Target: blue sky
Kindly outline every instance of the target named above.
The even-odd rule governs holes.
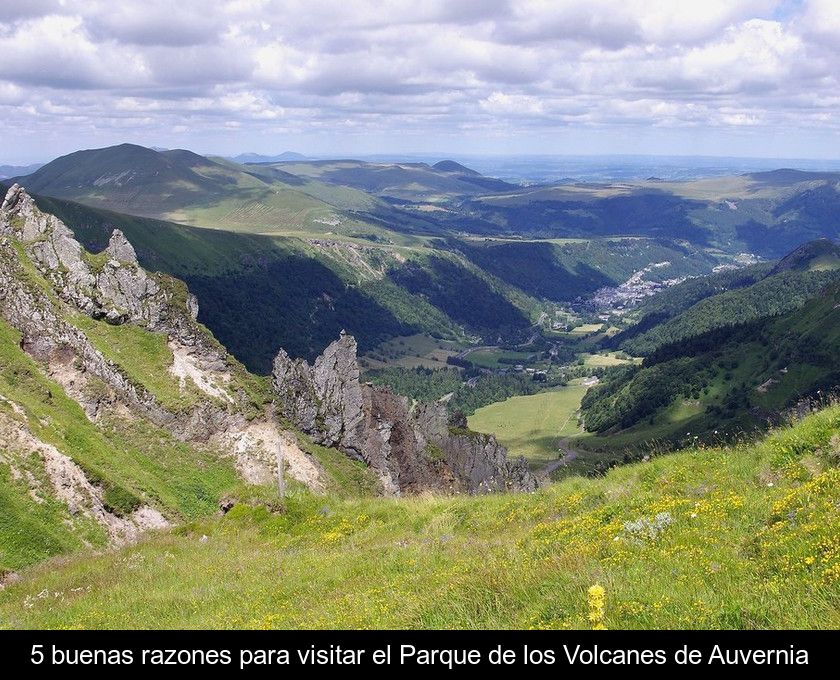
[[[214,153],[297,151],[338,156],[372,153],[447,152],[454,154],[667,154],[818,158],[840,158],[840,0],[670,0],[664,3],[647,0],[384,0],[377,2],[346,0],[121,1],[117,0],[0,0],[0,130],[3,140],[0,162],[17,163],[45,160],[70,151],[128,141]]]

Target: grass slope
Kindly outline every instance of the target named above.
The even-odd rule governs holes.
[[[29,428],[39,440],[53,445],[79,465],[87,475],[115,498],[129,499],[131,504],[147,503],[159,509],[172,519],[187,519],[209,514],[216,510],[219,496],[239,483],[231,460],[223,460],[212,452],[199,450],[175,439],[165,431],[142,421],[120,419],[94,424],[85,415],[78,403],[69,398],[58,384],[44,376],[39,365],[21,350],[19,333],[0,320],[0,395],[22,408]],[[5,465],[0,470],[0,490],[4,510],[0,515],[0,572],[18,568],[49,556],[80,548],[88,533],[97,545],[105,541],[100,528],[92,526],[78,534],[65,520],[70,518],[65,505],[50,501],[44,507],[31,501],[27,480],[14,479]],[[41,477],[36,456],[30,456],[29,464],[36,477]]]
[[[568,479],[533,494],[476,497],[342,500],[297,494],[288,499],[285,513],[273,514],[263,507],[238,505],[221,520],[194,523],[117,552],[81,556],[34,567],[0,593],[0,620],[5,627],[254,628],[317,627],[360,628],[589,628],[587,589],[597,583],[605,588],[605,625],[609,628],[837,628],[840,624],[840,522],[836,509],[840,496],[840,407],[831,407],[756,444],[719,449],[696,449],[613,470],[602,479]]]
[[[561,456],[558,439],[579,434],[576,415],[582,397],[587,389],[581,385],[570,385],[553,390],[525,396],[517,396],[478,409],[469,419],[470,428],[479,432],[494,433],[507,448],[512,456],[523,455],[534,468],[540,468]]]

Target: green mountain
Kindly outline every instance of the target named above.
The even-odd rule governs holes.
[[[586,430],[601,435],[600,443],[607,443],[604,435],[637,434],[639,440],[659,438],[673,442],[684,442],[693,436],[711,439],[754,430],[779,421],[784,410],[808,400],[818,400],[840,387],[840,284],[833,282],[800,307],[786,313],[727,325],[664,345],[645,359],[641,367],[624,368],[608,373],[604,381],[585,395],[581,406]]]
[[[542,185],[521,187],[481,175],[451,160],[435,163],[376,163],[353,160],[288,161],[239,164],[233,160],[203,157],[184,150],[153,150],[125,143],[115,147],[77,152],[52,161],[20,181],[34,193],[78,201],[96,207],[199,226],[260,233],[291,234],[324,234],[405,243],[413,237],[445,236],[466,234],[538,239],[569,238],[644,237],[677,240],[731,254],[747,251],[771,258],[780,257],[807,240],[839,237],[837,216],[840,212],[840,174],[787,170],[685,182],[654,181],[599,185]]]
[[[712,330],[786,312],[800,307],[830,282],[840,278],[840,245],[824,239],[803,244],[773,266],[762,264],[740,270],[720,272],[700,279],[687,281],[657,295],[634,312],[639,322],[613,338],[608,343],[637,356],[647,356],[665,345],[679,342]]]
[[[245,166],[222,158],[212,159],[184,150],[153,150],[130,143],[101,149],[79,151],[56,159],[29,175],[13,179],[35,194],[76,201],[90,206],[138,216],[157,218],[198,226],[261,233],[322,233],[330,228],[339,233],[379,234],[383,228],[377,224],[346,214],[345,209],[371,209],[376,207],[376,200],[358,192],[336,190],[315,182],[305,182],[291,175],[270,176],[255,169],[261,166]]]

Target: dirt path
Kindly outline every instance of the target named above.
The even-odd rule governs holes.
[[[558,440],[558,450],[563,454],[558,459],[547,464],[541,473],[543,476],[548,477],[558,468],[578,458],[578,452],[570,447],[570,438],[562,438]]]

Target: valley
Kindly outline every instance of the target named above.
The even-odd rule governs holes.
[[[658,347],[712,330],[708,319],[730,319],[736,313],[755,319],[799,306],[835,276],[836,253],[810,253],[807,268],[765,264],[733,227],[733,213],[755,222],[758,209],[768,230],[783,204],[839,183],[834,173],[784,171],[679,182],[627,182],[598,186],[578,184],[522,186],[485,177],[457,162],[273,161],[241,162],[182,151],[159,151],[125,145],[78,153],[42,166],[26,180],[39,191],[38,204],[62,217],[85,246],[99,250],[116,225],[135,243],[141,264],[183,278],[199,300],[199,317],[248,369],[264,375],[280,347],[295,357],[314,359],[341,329],[358,338],[361,368],[375,381],[403,392],[406,379],[391,369],[453,369],[462,375],[446,377],[447,392],[408,388],[407,397],[457,395],[450,410],[490,407],[491,401],[587,381],[587,388],[608,373],[655,351]],[[641,448],[674,436],[704,409],[689,398],[662,414],[606,438],[595,432],[572,432],[593,460],[613,461],[607,449]],[[522,226],[529,215],[557,233],[534,232]],[[577,215],[589,220],[585,236],[575,233]],[[712,296],[714,281],[734,290]],[[656,230],[666,215],[669,222],[667,237]],[[666,306],[683,295],[685,310]],[[560,433],[542,432],[542,441],[558,440]],[[747,418],[738,426],[748,429],[759,421]],[[466,395],[480,383],[483,396]],[[164,189],[167,183],[184,188],[176,193]],[[501,384],[482,389],[489,379]],[[284,206],[274,211],[265,201]]]
[[[15,181],[4,203],[0,396],[0,495],[7,510],[0,521],[0,625],[108,627],[585,626],[585,583],[608,583],[614,626],[736,627],[831,626],[836,616],[834,522],[837,414],[840,251],[832,225],[813,209],[812,193],[827,210],[840,182],[834,174],[777,173],[666,183],[521,186],[481,175],[456,162],[272,161],[252,163],[123,145],[60,158]],[[812,560],[775,583],[778,604],[768,605],[765,581],[793,549]],[[774,520],[780,503],[823,527],[816,535]],[[730,212],[762,224],[761,248]],[[729,537],[729,546],[710,546],[701,538],[711,530]],[[352,576],[373,563],[376,579],[360,583]],[[650,588],[633,583],[632,574],[648,574],[656,560]],[[128,570],[141,576],[142,592],[129,591]],[[751,529],[758,524],[768,536],[757,549]],[[786,250],[795,211],[799,241]],[[737,595],[723,587],[735,574],[741,580]],[[809,588],[805,608],[785,610]],[[277,498],[278,469],[288,490]]]

